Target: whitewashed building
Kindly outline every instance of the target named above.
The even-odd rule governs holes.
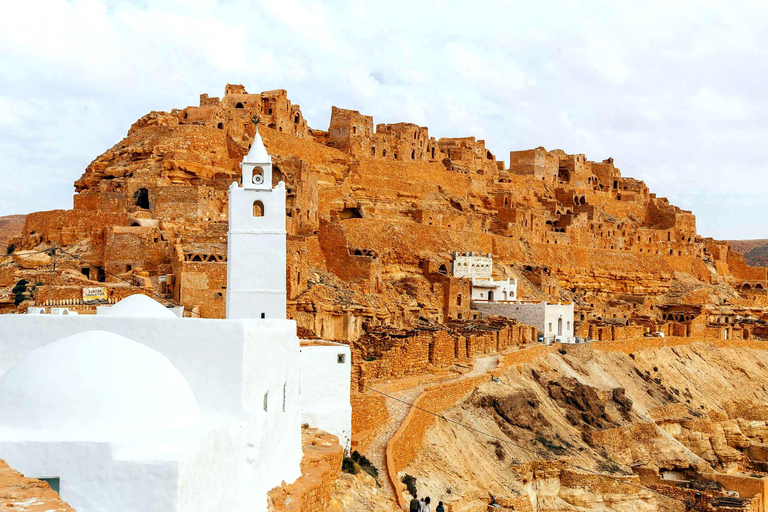
[[[472,290],[471,301],[476,302],[511,302],[517,300],[517,279],[494,280],[492,276],[493,266],[492,254],[488,253],[486,256],[477,255],[473,252],[463,253],[454,252],[451,267],[452,276],[458,278],[469,278],[472,282]]]
[[[262,182],[271,183],[271,163],[258,134],[242,165],[244,187],[230,187],[227,319],[182,318],[146,295],[132,295],[110,308],[99,308],[96,315],[34,314],[0,316],[0,457],[26,475],[57,483],[62,497],[79,512],[266,511],[268,490],[300,477],[302,422],[332,432],[348,447],[351,421],[349,398],[350,354],[348,346],[317,343],[317,347],[301,347],[293,320],[285,320],[285,185],[262,187]]]
[[[520,302],[504,304],[492,303],[478,303],[474,305],[483,317],[492,315],[513,318],[522,323],[536,327],[539,335],[543,337],[545,342],[550,343],[555,341],[563,343],[575,343],[574,330],[574,309],[573,304],[553,304],[544,302]]]

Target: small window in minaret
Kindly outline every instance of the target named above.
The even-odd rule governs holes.
[[[355,134],[356,134],[357,130],[357,128],[358,127],[354,126],[352,128],[352,133]]]
[[[340,364],[344,364],[345,362],[345,354],[337,354],[337,363]]]
[[[253,168],[252,175],[252,183],[256,185],[260,185],[264,183],[264,169],[259,166]]]
[[[264,215],[264,205],[262,201],[256,200],[258,201],[254,201],[253,206],[253,216],[256,217],[263,217]]]
[[[283,390],[283,396],[282,411],[285,412],[286,412],[286,393],[287,383],[284,383]]]
[[[266,413],[268,409],[268,396],[269,394],[270,393],[266,392],[263,397],[263,409]]]

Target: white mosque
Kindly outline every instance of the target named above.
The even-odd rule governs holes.
[[[271,161],[257,132],[252,148],[242,162],[242,187],[230,186],[227,319],[179,318],[174,312],[145,295],[133,295],[110,307],[99,308],[97,315],[0,315],[0,457],[27,476],[47,479],[77,512],[266,511],[268,490],[300,477],[302,422],[337,435],[343,446],[348,446],[351,427],[349,388],[351,357],[347,346],[329,343],[300,344],[294,322],[285,318],[285,188],[282,182],[272,189]]]

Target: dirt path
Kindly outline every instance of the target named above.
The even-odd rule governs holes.
[[[434,385],[434,382],[399,391],[389,394],[399,400],[388,398],[387,405],[390,417],[388,421],[378,432],[365,452],[366,457],[378,468],[380,481],[383,489],[393,496],[395,494],[386,472],[386,445],[400,427],[408,413],[410,406],[427,387]],[[493,355],[478,358],[474,361],[473,370],[457,378],[446,382],[455,382],[480,375],[496,368],[499,362],[500,355]]]

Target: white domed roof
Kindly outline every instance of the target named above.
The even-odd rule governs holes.
[[[0,427],[35,432],[52,432],[65,438],[104,440],[123,433],[175,427],[197,423],[200,418],[195,396],[187,381],[166,357],[157,351],[117,334],[101,331],[88,331],[67,337],[36,349],[0,377]]]
[[[133,294],[121,300],[111,307],[105,308],[99,311],[100,315],[127,317],[158,318],[178,318],[172,311],[153,299],[143,294]]]

